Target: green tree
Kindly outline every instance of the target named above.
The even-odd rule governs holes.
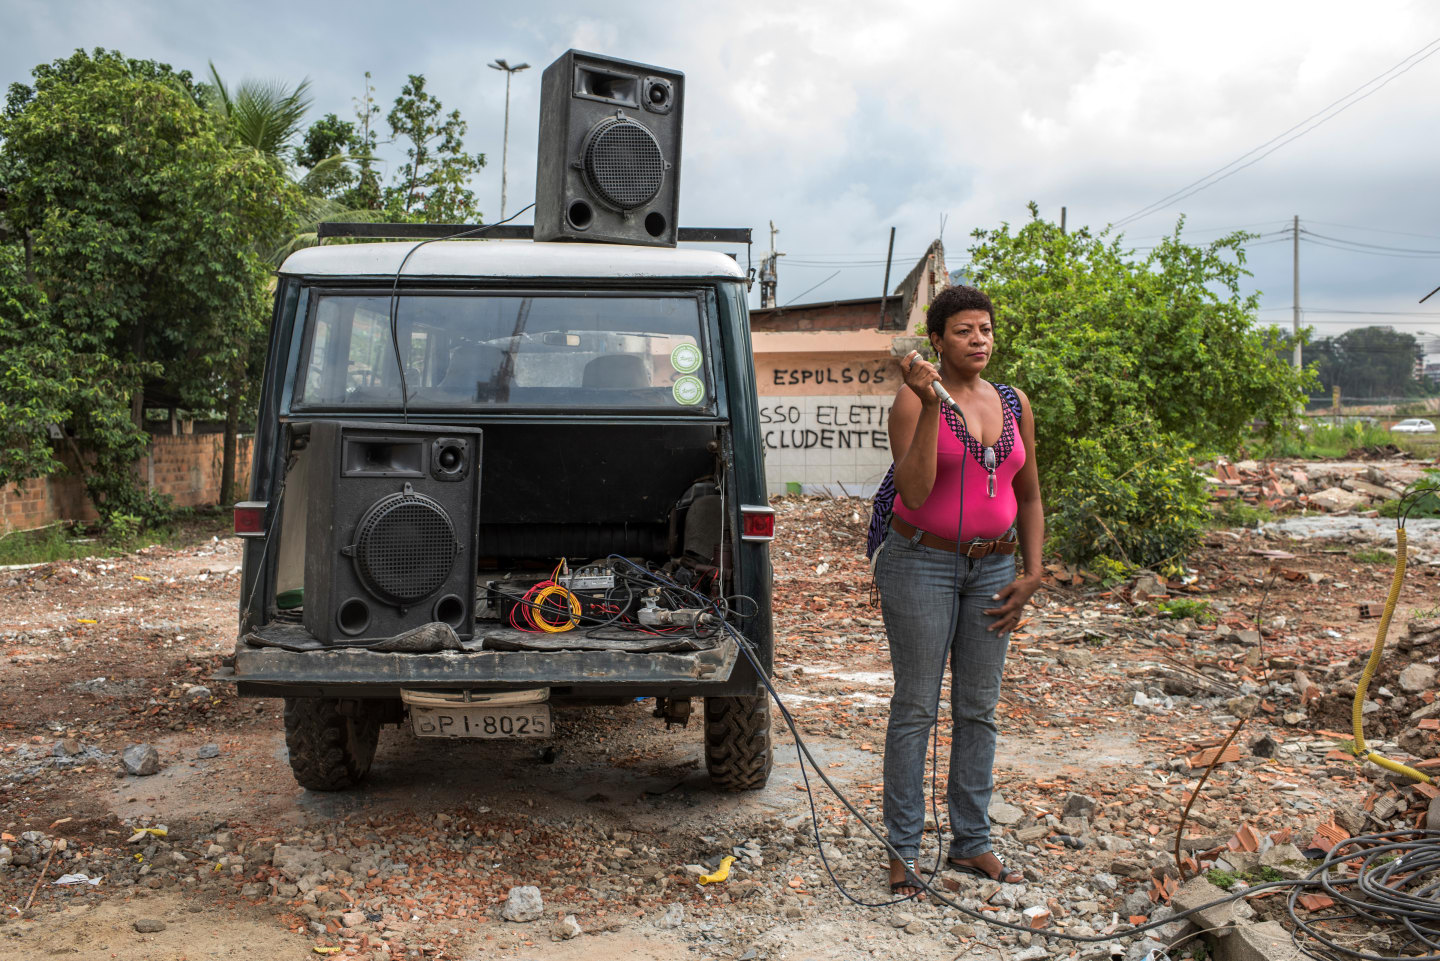
[[[1257,420],[1270,435],[1285,428],[1303,400],[1311,375],[1294,371],[1276,355],[1279,333],[1256,323],[1257,294],[1241,294],[1246,271],[1243,233],[1200,246],[1182,242],[1182,224],[1141,258],[1123,246],[1120,239],[1082,229],[1064,233],[1054,224],[1040,219],[1033,203],[1028,224],[975,231],[969,271],[996,304],[997,345],[992,375],[1027,390],[1033,401],[1041,475],[1054,544],[1067,559],[1082,562],[1104,557],[1139,567],[1174,562],[1194,547],[1206,519],[1205,489],[1194,467],[1195,458],[1235,451]]]
[[[356,170],[356,185],[337,199],[346,209],[357,211],[364,210],[380,211],[383,207],[383,192],[380,175],[376,165],[376,152],[379,146],[377,128],[380,108],[375,101],[371,73],[367,70],[364,75],[363,95],[355,99],[357,148],[352,148],[351,154]]]
[[[36,323],[59,331],[70,353],[77,389],[69,396],[70,423],[88,455],[83,461],[88,491],[102,515],[149,513],[156,505],[136,484],[132,464],[147,446],[141,420],[146,378],[159,379],[197,407],[224,407],[239,354],[266,322],[267,264],[259,251],[292,217],[296,191],[274,166],[253,151],[232,150],[192,81],[167,66],[97,49],[35,68],[34,86],[12,85],[0,126],[0,189],[6,192],[6,220],[33,243]]]
[[[71,403],[80,386],[75,376],[75,360],[61,329],[49,322],[47,306],[41,292],[25,277],[24,254],[19,244],[0,245],[0,487],[7,487],[30,478],[50,474],[61,468],[51,437],[51,428],[64,424],[71,418]]]
[[[305,185],[306,192],[337,200],[356,187],[359,178],[357,171],[344,164],[336,166],[330,171],[317,176],[315,172],[334,156],[352,156],[364,148],[353,122],[340,120],[336,114],[330,113],[309,126],[300,145],[293,148],[293,161],[296,166],[308,172]]]
[[[1328,393],[1337,383],[1344,398],[1379,398],[1423,395],[1427,388],[1414,377],[1415,363],[1423,356],[1419,343],[1413,335],[1385,326],[1368,326],[1349,330],[1338,336],[1322,338],[1304,348],[1304,361],[1308,365],[1314,361],[1322,390]]]
[[[474,193],[466,186],[470,177],[485,166],[485,154],[466,154],[463,141],[467,126],[456,109],[444,116],[442,103],[425,89],[425,76],[412,73],[387,117],[394,139],[406,143],[406,161],[397,172],[394,185],[385,189],[384,203],[387,214],[395,220],[437,223],[479,222],[480,216]]]

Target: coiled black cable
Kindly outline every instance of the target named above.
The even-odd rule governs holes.
[[[1344,958],[1381,961],[1402,956],[1417,961],[1440,961],[1440,856],[1440,831],[1408,830],[1358,836],[1341,841],[1328,854],[1324,861],[1304,879],[1304,886],[1292,887],[1286,906],[1293,927],[1292,940],[1308,957],[1329,959]],[[1338,926],[1358,921],[1395,928],[1403,940],[1389,956],[1361,951],[1340,942],[1344,939],[1354,943],[1363,934],[1347,934]],[[1300,915],[1295,908],[1304,887],[1315,888],[1335,901],[1335,913]],[[1354,875],[1342,875],[1338,872],[1358,859],[1360,863]]]

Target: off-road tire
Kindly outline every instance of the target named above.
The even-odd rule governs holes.
[[[290,764],[295,778],[301,786],[314,791],[335,791],[353,787],[362,781],[368,772],[376,750],[380,728],[379,719],[367,716],[352,717],[340,713],[338,700],[329,698],[284,698],[284,724]]]
[[[767,783],[773,760],[772,727],[768,696],[761,694],[753,696],[725,697],[708,697],[704,699],[705,729],[705,749],[707,768],[713,785],[721,791],[732,792],[760,789]]]

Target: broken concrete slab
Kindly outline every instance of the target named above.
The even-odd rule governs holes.
[[[1267,921],[1262,923],[1248,923],[1239,925],[1229,936],[1219,939],[1215,944],[1214,961],[1299,961],[1303,956],[1295,946],[1288,931],[1278,921]]]
[[[1190,915],[1190,921],[1200,929],[1213,929],[1218,934],[1255,916],[1254,910],[1243,900],[1236,900],[1215,905]],[[1227,892],[1213,884],[1203,876],[1196,876],[1187,881],[1173,896],[1172,905],[1176,913],[1183,913],[1204,904],[1227,897]]]
[[[1350,510],[1367,503],[1367,498],[1363,495],[1337,487],[1333,487],[1308,495],[1308,502],[1311,507],[1332,512]]]
[[[1434,686],[1436,678],[1436,669],[1430,665],[1417,662],[1409,665],[1402,670],[1397,679],[1403,692],[1411,694],[1420,693]]]

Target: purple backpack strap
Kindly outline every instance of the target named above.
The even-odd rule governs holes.
[[[892,463],[874,496],[865,552],[866,559],[870,559],[883,541],[887,532],[896,494],[894,483],[894,467]]]
[[[1022,415],[1022,405],[1018,395],[1014,388],[1008,385],[1000,384],[994,384],[995,387],[1003,402],[1007,405],[1018,422]]]

